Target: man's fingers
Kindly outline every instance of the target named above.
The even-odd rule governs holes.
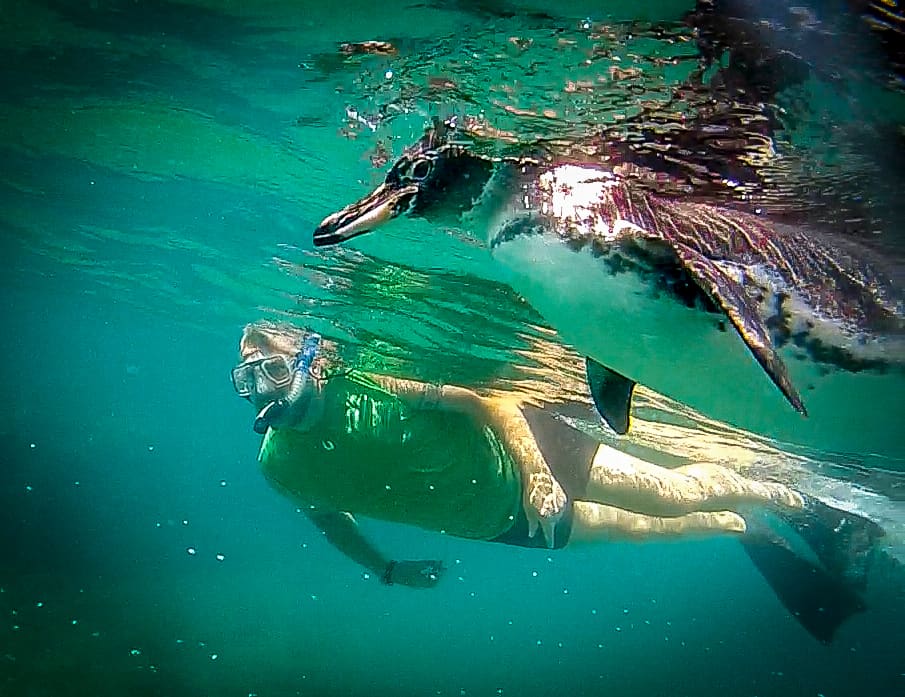
[[[552,549],[555,545],[555,527],[558,520],[558,516],[555,518],[546,518],[542,519],[541,524],[542,529],[548,548]]]

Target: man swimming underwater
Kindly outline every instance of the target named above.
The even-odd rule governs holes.
[[[456,385],[437,385],[357,370],[343,364],[332,342],[293,326],[259,322],[245,327],[239,349],[240,363],[231,371],[234,389],[258,409],[254,429],[265,436],[258,456],[264,475],[276,489],[292,499],[335,547],[385,583],[425,588],[435,586],[443,572],[442,562],[430,560],[400,561],[388,558],[361,533],[355,515],[412,525],[458,537],[520,546],[560,548],[578,543],[677,538],[724,534],[746,539],[747,522],[738,511],[767,507],[814,521],[802,496],[782,483],[753,480],[718,464],[698,464],[668,469],[616,450],[562,421],[553,410],[529,404],[514,396],[485,396]],[[826,641],[841,621],[860,607],[848,588],[821,587],[811,603],[802,600],[794,582],[812,576],[813,566],[789,566],[789,552],[774,544],[783,561],[778,567],[772,551],[765,560],[750,555],[785,604],[814,635]],[[841,592],[839,611],[826,612]]]

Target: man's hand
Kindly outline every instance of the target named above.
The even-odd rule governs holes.
[[[525,489],[525,510],[529,528],[529,537],[534,537],[539,526],[541,530],[548,547],[553,548],[555,544],[554,532],[556,525],[562,516],[567,499],[564,491],[559,483],[547,473],[531,473]]]
[[[442,562],[435,560],[417,560],[413,561],[391,561],[388,565],[381,580],[386,585],[398,584],[414,588],[431,588],[436,585],[444,569]]]

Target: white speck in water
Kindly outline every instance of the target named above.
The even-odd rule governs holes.
[[[193,547],[188,547],[186,550],[186,552],[190,555],[195,555],[196,553],[196,549]]]
[[[220,480],[220,481],[219,485],[222,487],[226,487],[227,485],[227,481],[225,480]]]
[[[532,577],[536,577],[538,576],[538,572],[537,571],[533,571],[532,573]]]
[[[218,654],[215,653],[210,655],[211,660],[216,660],[219,658]]]
[[[596,615],[597,613],[597,609],[592,609],[591,612],[591,614]]]
[[[73,619],[72,621],[71,619],[71,624],[74,626],[78,624],[78,620],[77,619]]]
[[[542,641],[541,640],[537,640],[536,644],[537,646],[541,646],[542,645]]]
[[[130,654],[133,656],[137,656],[141,654],[141,652],[139,649],[135,648],[134,648],[130,650]]]
[[[390,80],[392,79],[394,74],[392,70],[387,70],[385,73],[385,79]]]
[[[312,601],[317,601],[318,597],[317,595],[313,594],[310,597]]]
[[[42,608],[44,604],[42,601],[38,601],[36,604],[37,609],[38,608]]]
[[[26,492],[31,492],[33,491],[33,487],[30,485],[26,485],[25,488]]]
[[[189,520],[185,519],[181,521],[183,526],[187,526],[188,525],[188,521]]]
[[[154,450],[154,446],[153,445],[149,445],[148,447],[148,451],[151,452],[155,451]]]
[[[36,444],[35,443],[31,443],[30,446],[31,450],[32,449],[36,448]]]
[[[322,446],[325,450],[330,451],[334,450],[335,446],[332,441],[328,440],[324,440],[323,442],[322,440]]]
[[[371,579],[371,574],[367,572],[363,572],[362,575],[362,579],[366,581]]]
[[[217,553],[215,559],[216,557],[217,561],[224,561],[225,557],[225,555],[221,553]]]

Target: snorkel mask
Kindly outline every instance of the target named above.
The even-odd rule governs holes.
[[[291,362],[281,355],[266,357],[244,363],[232,370],[233,385],[240,396],[249,397],[255,384],[254,370],[261,370],[269,382],[277,389],[290,385],[286,395],[267,404],[259,411],[254,423],[254,432],[264,434],[268,428],[277,423],[293,408],[298,405],[303,396],[310,374],[311,367],[318,353],[321,337],[313,332],[306,337],[299,351]]]

